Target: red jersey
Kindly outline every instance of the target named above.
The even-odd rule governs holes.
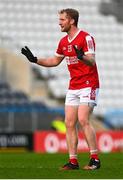
[[[67,35],[60,40],[56,53],[56,57],[57,56],[65,57],[66,59],[67,64],[69,72],[70,72],[70,77],[69,89],[75,90],[87,87],[91,87],[95,89],[95,88],[99,88],[99,81],[97,68],[96,64],[93,66],[89,66],[85,64],[85,63],[78,59],[75,51],[73,47],[74,44],[79,50],[81,47],[85,54],[91,53],[92,54],[96,53],[95,52],[95,45],[94,38],[87,33],[88,32],[80,31],[80,29],[71,41],[68,36],[69,35]]]

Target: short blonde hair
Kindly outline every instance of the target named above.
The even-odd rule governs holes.
[[[66,13],[68,17],[71,17],[69,18],[74,19],[74,23],[76,27],[78,25],[79,13],[76,9],[68,8],[67,9],[63,9],[59,11],[59,15],[60,14]]]

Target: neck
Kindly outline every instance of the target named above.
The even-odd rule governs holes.
[[[78,31],[80,29],[76,27],[72,27],[68,33],[69,40],[70,39],[72,39]]]

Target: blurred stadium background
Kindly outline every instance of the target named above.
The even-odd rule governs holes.
[[[20,53],[22,47],[26,45],[29,46],[36,56],[40,57],[44,56],[46,57],[54,55],[59,40],[64,34],[60,32],[58,21],[58,10],[65,8],[76,8],[80,12],[79,27],[86,31],[90,32],[95,38],[96,42],[96,59],[99,71],[101,85],[99,97],[98,105],[95,109],[94,114],[91,118],[94,126],[97,131],[108,130],[117,130],[122,132],[123,128],[123,48],[123,0],[51,0],[0,0],[0,132],[1,136],[0,141],[0,147],[4,147],[5,139],[3,141],[3,134],[28,133],[33,133],[40,130],[51,130],[51,124],[54,119],[58,117],[64,118],[64,100],[68,84],[69,75],[64,61],[58,67],[52,68],[46,68],[31,64]],[[123,134],[122,136],[122,149],[123,147]]]

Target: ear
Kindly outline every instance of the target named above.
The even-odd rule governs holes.
[[[73,25],[75,21],[74,19],[71,19],[70,22],[71,25]]]

